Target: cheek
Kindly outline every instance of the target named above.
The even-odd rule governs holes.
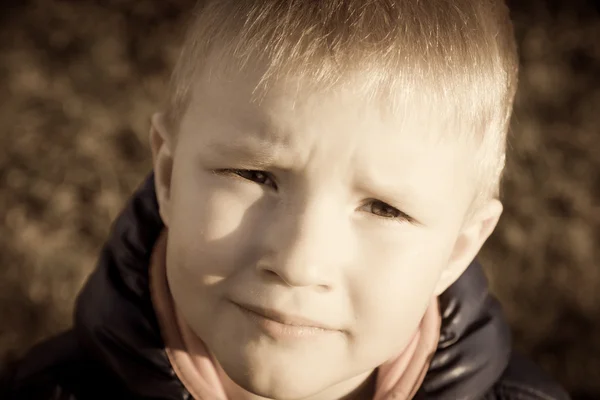
[[[249,218],[253,215],[251,198],[243,194],[236,196],[231,190],[215,185],[214,178],[201,176],[196,179],[174,180],[171,195],[171,215],[168,235],[167,264],[168,279],[175,302],[189,324],[198,335],[209,340],[212,330],[206,330],[208,326],[227,326],[227,310],[223,297],[238,271],[251,264],[251,260],[248,256],[253,248],[251,222]]]
[[[173,184],[171,203],[171,216],[169,236],[177,248],[173,250],[183,257],[186,265],[202,263],[209,264],[214,268],[227,268],[238,259],[247,259],[247,253],[253,246],[261,227],[261,213],[265,208],[259,192],[248,186],[241,185],[232,178],[219,177],[204,171],[197,172],[189,171],[178,175],[192,178],[175,180]]]
[[[244,269],[251,268],[255,263],[257,252],[257,242],[262,236],[261,229],[269,209],[260,191],[250,185],[241,185],[234,180],[213,175],[207,172],[190,171],[179,170],[173,181],[171,196],[171,216],[168,236],[167,267],[170,275],[169,279],[179,292],[175,297],[180,297],[178,303],[197,303],[208,304],[218,301]]]
[[[242,193],[236,193],[224,184],[224,178],[215,176],[205,171],[196,172],[192,171],[187,173],[183,171],[177,174],[172,186],[171,201],[172,228],[199,237],[206,241],[218,240],[229,236],[242,227],[245,214],[255,200]],[[192,177],[186,179],[186,175]]]
[[[450,251],[446,240],[429,235],[412,234],[394,243],[379,242],[371,247],[369,251],[363,253],[364,260],[361,264],[369,267],[361,268],[361,273],[352,278],[351,299],[357,323],[356,340],[361,340],[366,351],[381,352],[382,357],[389,357],[399,352],[407,345],[418,326],[423,315],[434,295],[434,290]]]

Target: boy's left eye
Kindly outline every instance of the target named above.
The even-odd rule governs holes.
[[[241,178],[263,185],[271,186],[274,189],[278,189],[276,184],[269,173],[264,171],[256,170],[232,169],[228,169],[220,171],[221,172],[231,174],[239,176]]]
[[[374,200],[365,205],[369,208],[369,212],[370,212],[382,218],[389,219],[401,220],[405,220],[410,221],[411,219],[409,216],[396,208],[387,204],[379,200]]]

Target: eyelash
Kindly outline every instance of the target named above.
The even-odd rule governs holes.
[[[275,190],[277,190],[277,186],[272,177],[269,173],[263,171],[257,170],[231,169],[217,170],[216,173],[235,175],[240,178],[263,185],[268,185],[269,180],[271,183],[271,187]],[[412,222],[412,218],[396,208],[382,201],[371,198],[370,203],[372,209],[376,204],[380,208],[387,211],[394,216],[385,216],[379,215],[371,211],[371,213],[384,220],[396,222]],[[247,175],[259,175],[260,173],[261,178],[257,180],[247,176]]]
[[[243,175],[244,174],[254,174],[258,175],[258,174],[262,175],[262,180],[271,181],[272,183],[270,186],[275,190],[277,190],[277,186],[270,174],[266,172],[257,170],[232,169],[228,169],[224,170],[217,171],[227,174],[235,175],[243,179],[257,183],[263,185],[268,185],[268,183],[259,181]]]

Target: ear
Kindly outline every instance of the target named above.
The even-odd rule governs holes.
[[[151,118],[150,141],[152,152],[155,184],[156,192],[159,208],[159,212],[165,226],[169,226],[170,206],[171,182],[173,166],[173,152],[171,135],[167,132],[164,115],[161,113],[155,113]]]
[[[503,210],[502,203],[496,199],[491,199],[477,210],[466,222],[463,226],[456,241],[447,267],[443,270],[437,285],[435,293],[438,296],[444,292],[449,286],[457,280],[468,267],[476,256],[485,242],[494,230],[498,222]]]

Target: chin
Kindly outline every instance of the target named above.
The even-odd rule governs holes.
[[[268,399],[287,400],[302,400],[323,390],[321,389],[310,390],[310,387],[301,384],[302,387],[290,387],[291,382],[286,383],[266,385],[253,385],[252,384],[244,385],[238,384],[238,386],[251,393]],[[300,386],[297,379],[294,386]]]
[[[301,400],[322,391],[328,386],[325,377],[313,368],[308,368],[308,370],[300,370],[289,366],[285,367],[270,368],[264,365],[256,367],[237,364],[234,368],[227,368],[224,364],[223,368],[225,372],[236,385],[248,392],[268,399],[287,400]]]

